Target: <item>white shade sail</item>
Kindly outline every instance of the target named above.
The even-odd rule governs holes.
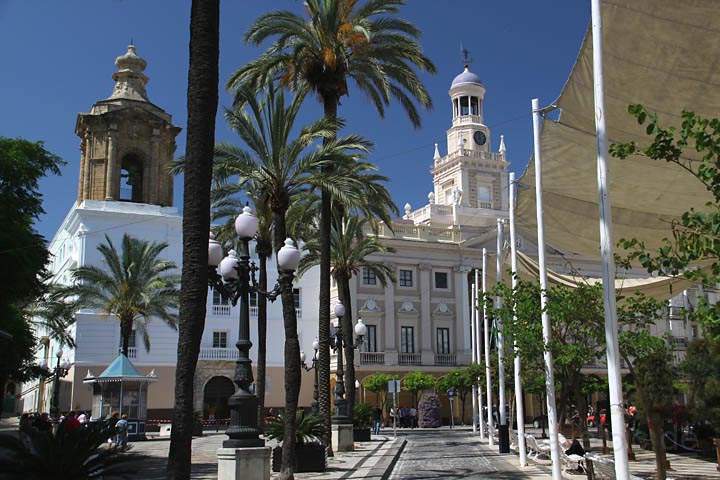
[[[638,103],[659,114],[662,124],[680,126],[682,110],[693,111],[702,116],[715,117],[720,116],[720,5],[714,0],[603,0],[605,89],[607,125],[610,143],[634,140],[642,145],[650,143],[644,129],[627,112],[628,105]],[[541,138],[543,153],[543,187],[545,232],[548,244],[564,252],[593,256],[599,256],[599,227],[592,66],[592,41],[588,30],[583,42],[578,58],[556,104],[560,110],[559,121],[545,120]],[[712,197],[700,182],[679,166],[636,156],[625,160],[611,158],[609,166],[610,193],[615,243],[622,238],[639,238],[650,248],[656,248],[664,238],[670,236],[670,222],[691,208],[701,209]],[[534,169],[531,162],[521,180],[517,209],[517,226],[529,236],[536,230],[534,183]],[[697,159],[696,152],[686,151],[686,159]]]

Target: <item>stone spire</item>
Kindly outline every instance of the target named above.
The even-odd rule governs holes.
[[[118,69],[111,78],[116,82],[110,99],[125,99],[148,102],[148,99],[145,87],[148,81],[148,77],[142,72],[146,69],[147,62],[142,58],[137,55],[135,46],[131,44],[127,48],[127,53],[116,58],[115,63]]]
[[[506,146],[504,140],[504,135],[500,135],[500,143],[498,152],[501,154],[505,154],[506,150]]]
[[[434,154],[433,159],[436,160],[440,159],[441,157],[440,153],[439,152],[438,143],[435,143],[434,145],[435,149],[434,150]]]

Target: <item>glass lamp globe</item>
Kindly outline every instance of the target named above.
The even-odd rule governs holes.
[[[354,329],[356,336],[360,337],[364,337],[367,333],[367,328],[362,319],[358,318],[357,322],[354,328]]]
[[[39,367],[44,370],[47,369],[48,365],[47,361],[45,359],[41,359],[39,363],[38,364]]]
[[[237,267],[239,262],[237,257],[237,253],[232,249],[225,258],[221,261],[219,265],[220,269],[220,273],[224,281],[228,282],[234,280],[238,279],[238,274]]]
[[[317,338],[316,337],[312,344],[313,349],[317,352],[319,349],[319,342]]]
[[[221,262],[223,258],[224,254],[221,244],[215,239],[215,235],[212,233],[210,233],[208,248],[208,265],[211,267],[217,267]]]
[[[258,227],[258,219],[252,214],[251,207],[245,206],[241,214],[235,219],[235,230],[238,236],[242,239],[248,239],[252,238],[256,235]]]
[[[355,380],[355,386],[356,390],[358,387],[359,389],[361,385],[359,381],[357,380]]]
[[[337,303],[334,307],[334,313],[336,317],[343,317],[345,314],[345,308],[343,304],[341,303]]]
[[[300,359],[301,363],[305,363],[306,357],[306,355],[304,351],[301,351],[300,354]]]
[[[61,349],[57,351],[56,356],[58,359],[62,358],[62,357],[64,353],[62,349]]]
[[[295,271],[299,264],[301,254],[295,245],[292,239],[288,238],[284,241],[284,246],[278,251],[277,258],[278,266],[281,271]]]

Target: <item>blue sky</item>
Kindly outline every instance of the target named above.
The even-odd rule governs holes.
[[[0,0],[0,44],[4,45],[0,86],[0,135],[45,141],[47,148],[67,161],[61,176],[44,179],[41,185],[46,213],[36,227],[49,240],[75,199],[79,164],[79,140],[74,134],[75,116],[111,93],[115,57],[123,53],[131,37],[148,64],[148,92],[152,101],[173,115],[175,125],[186,127],[186,96],[190,0]],[[447,93],[452,78],[461,71],[460,43],[469,49],[474,60],[470,68],[482,78],[487,89],[484,117],[492,132],[493,148],[497,148],[500,133],[504,133],[513,170],[521,173],[529,158],[532,146],[530,99],[538,96],[545,105],[556,98],[573,64],[589,21],[590,9],[589,0],[409,0],[402,14],[424,31],[422,42],[425,52],[438,66],[438,74],[424,78],[434,101],[434,110],[423,113],[423,127],[415,130],[399,107],[391,107],[382,121],[359,91],[344,99],[339,112],[347,121],[346,132],[358,133],[372,140],[376,146],[370,158],[390,180],[389,186],[397,205],[423,205],[432,186],[429,171],[435,142],[439,143],[445,154],[445,132],[450,123],[450,104]],[[262,13],[275,9],[302,10],[301,0],[221,0],[221,85],[237,67],[258,55],[260,49],[243,44],[242,38],[250,23]],[[320,109],[313,97],[307,100],[302,117],[308,120],[319,115]],[[219,140],[237,140],[219,118],[216,135]],[[178,137],[178,155],[185,150],[185,130]],[[181,180],[176,179],[176,205],[181,206]],[[221,90],[220,105],[230,105],[230,97]]]

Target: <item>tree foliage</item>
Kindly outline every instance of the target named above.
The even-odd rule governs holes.
[[[651,273],[674,276],[681,275],[708,286],[714,286],[720,282],[720,201],[720,118],[706,118],[689,111],[683,111],[681,115],[682,121],[679,127],[666,127],[661,125],[657,114],[649,111],[641,105],[636,104],[628,106],[628,112],[635,117],[640,125],[646,125],[646,132],[649,137],[649,143],[643,146],[633,142],[612,145],[610,150],[613,155],[621,159],[636,155],[677,165],[696,178],[713,198],[702,210],[690,209],[671,223],[671,237],[663,239],[661,246],[653,251],[649,250],[643,241],[634,238],[621,240],[620,245],[629,251],[629,261],[637,261]],[[702,299],[690,315],[703,326],[706,336],[720,338],[720,305],[710,305],[706,299]]]
[[[177,313],[179,293],[178,287],[179,279],[175,272],[176,266],[174,262],[160,259],[160,255],[167,247],[167,243],[150,242],[134,238],[126,234],[122,237],[122,249],[119,253],[116,247],[106,234],[106,242],[97,247],[108,269],[92,266],[84,266],[73,270],[72,276],[75,283],[62,291],[63,295],[70,300],[79,308],[95,308],[105,313],[115,315],[120,323],[123,354],[128,355],[129,339],[134,327],[140,334],[146,349],[150,350],[150,340],[147,327],[152,317],[159,318],[174,330],[177,325]]]

